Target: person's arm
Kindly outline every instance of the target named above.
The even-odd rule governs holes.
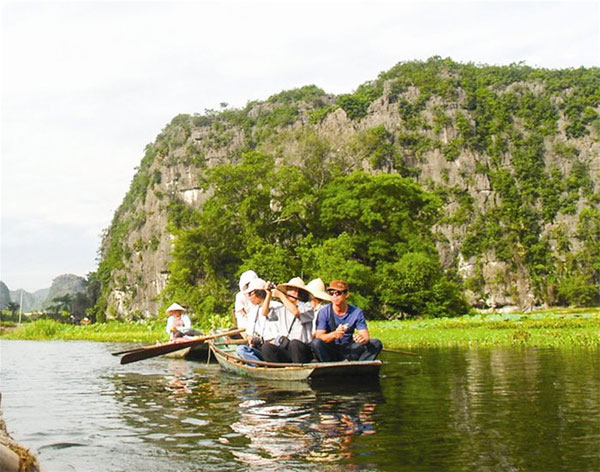
[[[186,331],[191,330],[191,320],[189,316],[185,314],[183,316],[182,314],[183,324],[183,331]]]
[[[287,295],[283,292],[277,289],[274,289],[274,295],[278,297],[282,302],[286,308],[293,316],[298,317],[300,312],[295,302],[289,299]]]
[[[314,337],[320,339],[325,342],[329,343],[341,338],[344,336],[345,332],[344,326],[340,324],[335,331],[330,332],[326,332],[326,330],[321,329],[317,329]]]
[[[272,290],[271,290],[267,288],[266,291],[266,295],[265,299],[264,299],[260,309],[260,314],[265,317],[269,315],[270,309],[270,304],[272,296]],[[267,282],[267,286],[268,286],[272,283],[271,282]]]
[[[169,316],[167,320],[166,328],[166,332],[170,335],[168,336],[172,336],[173,328],[173,321],[174,321],[172,316]]]
[[[370,339],[370,335],[367,327],[366,320],[363,312],[359,308],[358,319],[356,325],[355,331],[353,335],[353,341],[362,344],[368,343]]]
[[[358,343],[363,344],[364,344],[368,343],[370,339],[370,335],[368,329],[357,329],[353,336],[353,340]]]

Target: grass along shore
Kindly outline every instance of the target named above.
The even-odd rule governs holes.
[[[369,328],[372,336],[381,339],[387,349],[405,349],[431,347],[484,347],[507,346],[548,347],[579,347],[600,348],[600,308],[553,310],[529,313],[465,315],[461,317],[394,321],[369,321]],[[164,330],[164,322],[160,320],[137,322],[112,322],[83,326],[64,324],[50,320],[38,320],[17,326],[7,324],[0,326],[0,339],[41,340],[85,340],[103,342],[133,342],[145,344],[167,341],[168,337]]]

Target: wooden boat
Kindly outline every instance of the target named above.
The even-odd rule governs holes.
[[[260,379],[292,381],[299,381],[316,379],[335,378],[338,382],[341,378],[348,379],[377,379],[382,363],[381,361],[351,361],[320,363],[314,362],[303,364],[262,362],[239,358],[230,348],[216,345],[211,339],[209,346],[212,353],[223,370],[239,375]]]
[[[207,362],[213,357],[209,355],[209,348],[208,344],[204,343],[200,343],[184,349],[166,354],[165,357],[172,358],[177,358],[194,361],[203,362]]]

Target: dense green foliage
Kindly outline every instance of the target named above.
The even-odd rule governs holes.
[[[115,309],[106,302],[110,290],[135,291],[138,283],[127,271],[133,252],[158,247],[159,238],[127,244],[127,235],[144,226],[147,216],[141,208],[150,191],[161,200],[169,216],[169,231],[176,236],[168,287],[161,297],[182,299],[201,314],[223,315],[229,311],[239,272],[251,268],[278,282],[300,274],[306,279],[344,277],[353,284],[355,301],[377,316],[444,315],[466,310],[458,292],[466,288],[473,293],[471,300],[484,306],[491,292],[525,303],[515,286],[519,285],[533,294],[532,304],[589,305],[600,304],[600,194],[594,165],[600,133],[600,72],[597,68],[562,70],[535,69],[524,65],[485,66],[434,57],[427,61],[402,62],[350,93],[334,97],[313,85],[279,93],[241,109],[205,110],[205,115],[177,115],[149,147],[128,193],[104,238],[99,268],[94,277],[102,289],[96,308],[99,317]],[[162,169],[181,164],[196,172],[209,198],[201,208],[190,206],[165,187]],[[454,276],[461,259],[473,266],[464,282]],[[442,266],[434,246],[451,246],[453,261],[446,257]],[[483,274],[489,261],[504,263],[496,275]],[[435,173],[429,168],[439,155],[447,166]],[[458,237],[449,243],[439,231],[441,225]],[[208,165],[206,155],[217,152],[223,158]],[[327,123],[327,133],[322,127],[332,111],[341,116]]]
[[[358,171],[348,175],[331,173],[319,186],[314,180],[314,166],[309,169],[286,165],[274,166],[272,157],[255,152],[244,155],[239,164],[219,166],[209,172],[203,184],[214,192],[201,210],[188,215],[188,221],[182,226],[182,211],[171,212],[171,230],[177,235],[166,294],[171,299],[185,300],[198,313],[226,314],[231,306],[232,292],[240,272],[252,268],[264,278],[280,283],[299,275],[308,280],[318,277],[327,280],[342,278],[349,282],[355,294],[353,299],[373,316],[394,317],[401,313],[439,315],[464,313],[467,308],[460,296],[460,287],[445,274],[438,259],[430,229],[439,209],[438,199],[422,190],[412,181],[394,174],[371,175]],[[398,296],[397,290],[418,290],[418,296]]]

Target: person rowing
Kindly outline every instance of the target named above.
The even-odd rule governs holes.
[[[166,331],[169,335],[170,341],[177,342],[182,340],[186,337],[203,335],[200,331],[195,330],[191,328],[191,321],[189,317],[185,312],[185,308],[177,303],[173,303],[167,308],[166,313],[168,315],[166,326]]]

